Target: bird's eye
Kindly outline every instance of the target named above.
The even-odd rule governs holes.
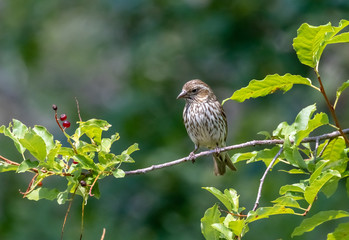
[[[198,90],[198,88],[194,88],[192,91],[192,93],[196,93]]]

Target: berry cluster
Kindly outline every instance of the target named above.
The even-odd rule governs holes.
[[[65,119],[67,119],[67,115],[65,114],[61,114],[59,119],[62,121],[62,126],[65,128],[69,128],[71,124],[70,122]],[[63,131],[63,130],[60,125],[57,118],[57,109],[58,109],[57,105],[54,104],[52,107],[55,112],[55,116],[57,123],[60,127],[62,131]]]
[[[68,128],[70,127],[70,122],[65,119],[67,119],[67,115],[65,114],[61,114],[60,116],[60,120],[64,123],[62,123],[63,127]]]

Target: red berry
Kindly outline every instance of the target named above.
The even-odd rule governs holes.
[[[64,126],[62,127],[69,128],[71,124],[70,123],[69,121],[64,121],[62,125]]]
[[[67,115],[65,114],[61,114],[60,116],[60,120],[63,121],[65,121],[67,119]]]
[[[73,161],[73,164],[78,164],[78,162],[77,161]]]
[[[37,184],[38,187],[42,187],[43,184],[42,181]]]

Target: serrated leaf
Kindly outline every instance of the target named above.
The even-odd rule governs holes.
[[[327,240],[349,240],[349,222],[345,223],[342,223],[338,225],[338,226],[333,233],[329,233],[327,236]]]
[[[221,214],[219,210],[218,211],[218,206],[216,203],[214,206],[206,210],[206,211],[203,218],[201,218],[201,231],[205,238],[205,239],[210,240],[218,240],[219,238],[220,233],[212,227],[212,224],[219,223]]]
[[[299,226],[295,228],[291,236],[293,237],[295,236],[299,236],[305,233],[306,232],[312,231],[314,228],[327,221],[341,218],[345,217],[349,217],[349,213],[345,211],[339,210],[330,210],[328,211],[322,211],[316,214],[311,217],[304,220],[302,222]]]
[[[57,189],[50,189],[41,187],[36,189],[35,189],[25,196],[30,200],[34,200],[37,201],[43,199],[52,200],[56,199],[59,192]]]
[[[39,162],[37,161],[32,161],[28,159],[26,160],[25,160],[18,166],[17,171],[19,173],[21,173],[27,171],[28,169],[35,168],[38,166]]]
[[[340,173],[337,171],[329,169],[320,176],[315,180],[307,187],[306,188],[304,194],[305,200],[310,204],[312,204],[314,201],[318,193],[321,189],[331,178],[335,176],[337,177],[341,177]]]
[[[222,202],[229,212],[230,211],[237,211],[239,207],[239,197],[234,189],[226,189],[223,194],[220,190],[219,190],[213,187],[203,187],[203,188],[211,193]]]
[[[332,27],[330,22],[329,24],[318,26],[312,26],[306,23],[302,24],[298,30],[296,39],[294,37],[293,46],[301,63],[313,68],[317,67],[323,51],[327,44],[333,43],[346,42],[348,38],[347,34],[340,36],[342,37],[335,38],[335,35],[349,24],[349,22],[345,20],[341,20],[338,27]]]
[[[46,146],[45,142],[42,138],[41,136],[40,136],[32,130],[31,130],[27,132],[22,139],[19,139],[19,142],[36,158],[41,161],[44,161],[46,157]]]
[[[294,84],[298,84],[311,85],[310,79],[297,75],[285,74],[283,77],[277,74],[273,74],[275,75],[270,75],[266,76],[263,80],[251,80],[247,87],[242,88],[239,90],[235,91],[233,95],[229,98],[224,100],[223,103],[229,99],[238,101],[239,102],[243,102],[247,99],[251,98],[255,98],[265,96],[273,93],[278,90],[286,92],[292,88]]]

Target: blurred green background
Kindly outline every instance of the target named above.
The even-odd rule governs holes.
[[[121,138],[112,151],[118,153],[137,141],[141,150],[134,154],[135,164],[123,165],[127,171],[177,159],[186,156],[194,147],[187,135],[182,122],[183,101],[175,100],[183,84],[190,79],[199,78],[211,85],[220,100],[230,97],[234,91],[246,85],[253,79],[262,79],[268,74],[298,74],[315,80],[312,70],[300,64],[291,44],[300,25],[305,22],[315,26],[331,22],[336,26],[340,20],[349,18],[349,0],[312,1],[296,0],[105,0],[98,1],[36,0],[0,0],[0,125],[6,125],[15,118],[30,126],[43,125],[61,141],[67,143],[54,120],[51,104],[57,104],[59,113],[66,113],[73,126],[67,131],[72,134],[78,117],[74,97],[79,100],[82,119],[97,118],[104,119],[113,125],[111,133],[119,131]],[[260,178],[266,167],[261,163],[237,164],[238,172],[219,177],[214,177],[211,157],[204,157],[194,164],[188,163],[138,176],[128,176],[123,179],[105,178],[100,182],[101,200],[90,199],[86,207],[84,239],[100,239],[103,228],[107,228],[105,239],[153,239],[178,240],[201,239],[200,220],[206,210],[218,200],[200,187],[213,186],[220,189],[233,188],[240,194],[241,206],[251,209],[254,203]],[[25,191],[32,174],[0,173],[0,239],[59,239],[67,206],[44,200],[37,202],[22,199],[19,190]],[[319,110],[327,111],[320,93],[304,86],[296,86],[291,91],[240,103],[229,101],[224,105],[228,118],[229,126],[228,145],[260,138],[256,133],[265,130],[271,132],[282,120],[291,123],[301,109],[316,102]],[[334,97],[335,89],[349,77],[349,48],[346,44],[327,47],[319,68],[330,97]],[[291,232],[304,219],[294,216],[277,216],[253,223],[245,239],[290,239]],[[283,184],[297,182],[300,178],[273,170],[268,176],[261,201],[264,206],[277,197],[279,188]],[[336,198],[327,199],[321,194],[313,210],[349,209],[344,183],[340,183]],[[76,197],[65,230],[65,239],[79,239],[81,199]],[[21,159],[11,141],[0,135],[0,154],[14,161]],[[325,239],[326,234],[334,230],[338,221],[322,225],[319,229],[294,239]],[[344,93],[338,107],[340,120],[344,127],[349,127],[348,94]],[[53,179],[42,183],[49,187],[61,187],[64,181]]]

